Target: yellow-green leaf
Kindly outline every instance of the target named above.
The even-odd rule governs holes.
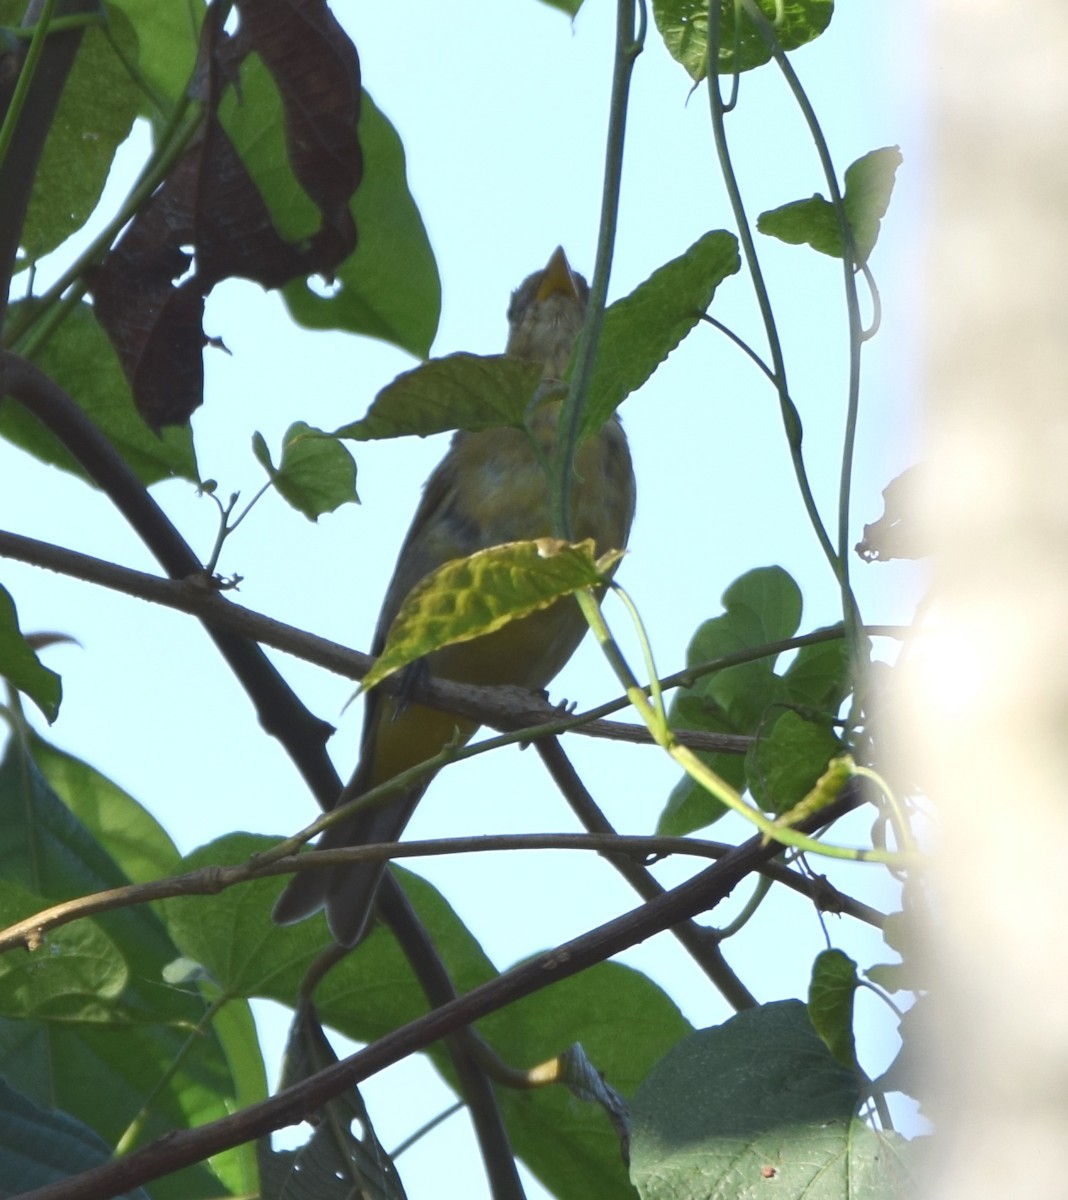
[[[366,691],[395,671],[447,645],[468,641],[492,632],[585,587],[601,585],[623,552],[614,550],[596,559],[593,539],[573,544],[549,538],[503,544],[445,564],[422,580],[407,597],[391,627],[384,651],[362,683]]]

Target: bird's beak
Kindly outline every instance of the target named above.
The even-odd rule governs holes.
[[[543,302],[556,293],[578,299],[579,294],[574,275],[562,247],[558,246],[551,256],[536,295],[537,302]]]

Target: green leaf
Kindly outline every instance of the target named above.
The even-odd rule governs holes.
[[[856,1055],[853,1028],[854,997],[858,984],[856,963],[841,951],[832,949],[821,952],[814,961],[809,988],[808,1011],[813,1027],[836,1060],[844,1066],[855,1069]]]
[[[130,981],[129,970],[114,942],[95,923],[79,921],[62,927],[49,937],[49,949],[53,959],[43,971],[40,960],[31,954],[9,954],[0,959],[0,1018],[64,1021],[103,1025],[114,1024],[118,1015],[125,1021],[136,1020],[135,1011],[123,1009],[121,999]],[[33,914],[40,906],[35,896],[15,884],[0,884],[0,908],[8,924]]]
[[[30,1098],[10,1087],[0,1077],[0,1173],[5,1193],[13,1196],[68,1179],[109,1161],[112,1156],[111,1148],[88,1126],[66,1113],[34,1103]],[[149,1200],[141,1188],[124,1194],[124,1200]]]
[[[829,762],[842,751],[842,745],[827,721],[814,720],[788,709],[781,714],[767,730],[760,729],[746,756],[746,778],[749,789],[758,805],[767,812],[780,814],[789,812],[808,795],[826,770]]]
[[[465,642],[497,630],[583,588],[604,585],[606,575],[622,555],[622,551],[610,551],[598,560],[593,539],[571,544],[548,538],[502,544],[449,562],[431,572],[409,592],[389,630],[384,650],[361,684],[364,692],[402,667],[446,645]]]
[[[572,17],[576,16],[584,0],[542,0],[547,6],[559,9]]]
[[[877,241],[882,219],[888,210],[897,171],[903,160],[899,147],[893,146],[875,150],[863,156],[848,167],[844,175],[845,183],[844,204],[860,262],[866,261]]]
[[[252,445],[255,456],[266,470],[279,494],[292,506],[312,521],[348,502],[358,502],[355,486],[356,478],[356,464],[351,454],[335,436],[297,421],[288,428],[283,440],[281,464],[275,469],[265,441],[260,433],[254,434]]]
[[[668,995],[639,972],[617,964],[603,964],[487,1017],[478,1026],[504,1060],[529,1066],[557,1055],[577,1040],[612,1086],[628,1095],[656,1061],[690,1028]],[[331,942],[321,915],[290,929],[273,926],[269,914],[285,880],[273,876],[210,896],[173,898],[163,903],[166,924],[185,954],[202,964],[228,993],[263,996],[292,1006],[306,968]],[[554,1193],[623,1200],[630,1193],[620,1161],[618,1138],[598,1106],[581,1104],[562,1087],[529,1093],[502,1093],[501,1101],[513,1146]],[[322,980],[315,999],[321,1020],[349,1038],[368,1043],[427,1012],[426,996],[399,944],[381,924]],[[494,977],[494,966],[442,896],[429,884],[406,870],[392,867],[437,949],[459,993],[467,992]],[[226,837],[191,854],[183,863],[185,869],[242,861],[274,844],[272,839],[243,834]],[[439,1044],[427,1051],[439,1072],[455,1087],[451,1063]]]
[[[896,171],[903,159],[898,147],[888,147],[873,151],[854,162],[846,171],[843,198],[846,219],[851,230],[858,261],[865,262],[873,249],[892,193]],[[837,258],[843,258],[843,245],[840,226],[832,204],[820,194],[809,199],[792,202],[759,215],[756,225],[760,231],[790,244],[807,244],[822,253]]]
[[[391,1160],[378,1140],[369,1114],[357,1087],[351,1087],[329,1100],[320,1108],[309,1139],[296,1149],[273,1150],[270,1137],[263,1137],[258,1144],[258,1158],[266,1196],[295,1200],[351,1200],[357,1195],[375,1200],[405,1200],[403,1188]],[[337,1055],[322,1029],[315,1012],[309,1008],[299,1008],[291,1024],[284,1055],[279,1090],[296,1085],[338,1062]]]
[[[629,1097],[659,1059],[693,1030],[668,995],[640,972],[617,963],[605,963],[534,994],[480,1022],[480,1029],[505,1061],[530,1065],[560,1054],[575,1041],[612,1088]],[[580,1102],[565,1088],[554,1087],[527,1093],[502,1090],[500,1098],[513,1146],[549,1192],[557,1196],[596,1197],[600,1200],[632,1197],[617,1134],[600,1105]]]
[[[196,481],[198,472],[189,428],[168,427],[159,437],[150,430],[135,408],[127,380],[107,336],[97,323],[91,306],[83,302],[74,306],[62,323],[32,357],[34,362],[74,399],[122,455],[145,485],[176,476]],[[0,404],[0,435],[45,462],[82,477],[88,478],[71,453],[35,418],[9,397]],[[12,314],[23,314],[30,301],[12,306]]]
[[[320,227],[322,216],[320,210],[298,181],[292,169],[286,142],[286,122],[281,96],[262,59],[256,53],[249,53],[241,63],[239,84],[225,92],[219,107],[219,117],[267,207],[276,230],[288,242],[297,243],[312,236]]]
[[[430,360],[396,378],[379,392],[366,416],[337,430],[335,435],[360,441],[412,435],[425,436],[457,428],[472,432],[492,427],[507,426],[522,427],[542,377],[542,368],[536,364],[502,355],[482,356],[463,352]]]
[[[31,645],[21,633],[14,601],[6,589],[0,586],[0,676],[18,690],[32,698],[50,723],[57,717],[62,695],[61,677],[41,663]]]
[[[32,195],[20,241],[31,261],[45,256],[85,223],[100,198],[116,149],[128,135],[138,110],[139,94],[116,49],[128,60],[136,60],[138,41],[123,11],[107,6],[107,31],[91,23],[85,30],[77,56],[64,86],[34,179]],[[17,25],[25,6],[20,0],[0,0],[0,25]]]
[[[905,1145],[896,1135],[876,1135],[854,1116],[860,1100],[855,1074],[836,1063],[813,1029],[803,1004],[786,1001],[746,1010],[720,1026],[695,1033],[675,1046],[642,1083],[632,1103],[631,1178],[643,1200],[677,1200],[681,1197],[755,1195],[773,1187],[775,1196],[797,1200],[839,1200],[844,1196],[872,1200],[909,1195],[914,1186],[900,1158]]]
[[[724,230],[705,233],[684,254],[662,266],[627,296],[607,308],[580,436],[591,436],[608,420],[629,393],[639,389],[697,323],[708,308],[720,283],[740,268],[737,238]]]
[[[670,54],[685,68],[696,83],[705,78],[708,68],[708,0],[653,0],[653,12],[656,25]],[[719,74],[749,71],[770,61],[771,53],[761,33],[735,0],[723,0],[720,28]],[[827,28],[833,14],[833,0],[759,0],[759,8],[772,24],[781,49],[788,51],[814,40]],[[781,8],[782,18],[776,22],[776,10]]]
[[[92,766],[34,735],[30,734],[29,745],[34,762],[49,786],[132,882],[143,882],[177,872],[180,857],[174,844],[159,823],[135,800]]]
[[[691,1029],[671,999],[652,981],[631,968],[609,962],[523,999],[479,1021],[479,1028],[503,1060],[527,1067],[553,1057],[578,1041],[610,1085],[628,1096],[660,1056]],[[530,1092],[501,1091],[500,1099],[512,1145],[552,1194],[622,1200],[632,1195],[622,1166],[618,1136],[599,1106],[580,1103],[565,1088],[545,1088]],[[368,1042],[425,1013],[427,1003],[411,968],[389,932],[380,926],[322,982],[316,1001],[322,1019],[350,1038]],[[428,883],[403,870],[397,874],[461,994],[494,977],[494,967],[445,901]],[[428,1052],[437,1069],[455,1087],[451,1064],[439,1044]]]
[[[191,4],[186,0],[112,0],[113,6],[124,11],[136,30],[138,42],[137,68],[143,80],[146,91],[142,98],[141,112],[157,121],[163,115],[168,115],[184,96],[195,66],[200,27],[205,9],[203,4]]]
[[[797,704],[810,706],[831,713],[836,713],[852,689],[849,648],[840,627],[836,627],[841,635],[833,640],[809,644],[801,648],[782,677],[790,700]]]
[[[723,594],[724,614],[703,623],[694,636],[687,651],[687,664],[692,666],[793,636],[801,619],[801,593],[790,576],[778,566],[752,570],[733,582]],[[784,702],[787,698],[784,681],[774,673],[774,657],[729,667],[701,678],[692,688],[677,691],[668,716],[673,728],[745,734],[755,734],[770,707]],[[723,804],[686,776],[673,791],[657,824],[658,833],[683,835],[717,820],[726,810]],[[739,755],[701,752],[700,758],[730,784],[741,791],[745,780],[744,762]]]
[[[234,1089],[216,1035],[209,1029],[191,1042],[188,1034],[206,1014],[201,996],[163,983],[163,970],[178,954],[153,911],[144,905],[101,914],[56,931],[39,950],[9,954],[0,959],[0,988],[5,1016],[0,1017],[0,1053],[7,1081],[40,1103],[49,1102],[89,1125],[112,1146],[152,1096],[152,1101],[142,1133],[143,1140],[219,1118],[235,1108]],[[64,899],[126,884],[128,879],[54,794],[20,742],[10,739],[0,770],[0,905],[5,923]],[[154,1186],[156,1200],[218,1196],[221,1176],[201,1165],[183,1171]],[[236,1156],[227,1154],[212,1165],[227,1176]]]
[[[311,329],[343,329],[386,340],[421,358],[427,354],[435,336],[440,310],[440,280],[425,228],[406,184],[404,150],[394,129],[365,91],[362,96],[359,135],[364,158],[364,174],[351,208],[359,230],[358,248],[341,266],[327,295],[312,289],[307,279],[296,279],[281,289],[285,302],[295,321]]]
[[[282,877],[269,877],[228,889],[214,896],[185,896],[166,899],[161,906],[167,930],[184,955],[201,965],[226,995],[245,998],[261,996],[295,1005],[301,979],[315,957],[329,942],[322,920],[290,927],[274,926],[269,914],[286,880]],[[182,873],[209,866],[238,864],[274,845],[276,840],[235,832],[200,848],[181,860]]]

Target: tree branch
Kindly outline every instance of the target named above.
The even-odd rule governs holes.
[[[736,1010],[756,1006],[756,1000],[725,960],[714,932],[691,921],[674,926],[671,931],[714,985]],[[591,833],[616,835],[616,831],[588,791],[556,738],[544,738],[536,742],[536,749],[554,781],[587,831]],[[664,894],[665,890],[652,874],[633,856],[605,853],[605,857],[643,899],[647,901]]]
[[[283,651],[355,681],[364,678],[375,658],[230,602],[203,573],[180,579],[165,579],[7,531],[0,531],[0,556],[35,565],[193,615],[210,628],[236,634]],[[637,724],[594,719],[588,715],[564,716],[541,695],[513,686],[481,687],[428,678],[403,682],[407,697],[506,731],[529,730],[532,737],[542,732],[580,732],[587,736],[644,744],[653,744],[648,730]],[[748,736],[684,730],[677,733],[678,740],[690,748],[714,752],[745,753],[752,739]],[[626,699],[593,711],[612,711],[626,706]],[[396,679],[378,685],[388,690],[402,686]]]
[[[267,1100],[193,1130],[176,1131],[139,1150],[74,1177],[27,1193],[22,1200],[105,1200],[215,1154],[304,1119],[327,1100],[404,1057],[518,999],[571,976],[712,907],[729,894],[742,879],[780,851],[757,835],[687,882],[644,905],[546,953],[537,956],[394,1032],[338,1063]],[[837,801],[801,827],[807,831],[824,826],[863,802],[861,780],[851,779]]]

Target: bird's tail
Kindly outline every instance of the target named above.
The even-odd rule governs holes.
[[[282,925],[296,923],[324,907],[332,935],[342,945],[353,946],[362,938],[370,924],[378,887],[388,863],[382,860],[297,872],[280,896],[273,910],[273,920]],[[359,813],[326,831],[317,844],[318,850],[398,841],[425,787],[419,787],[390,798],[387,802]]]

